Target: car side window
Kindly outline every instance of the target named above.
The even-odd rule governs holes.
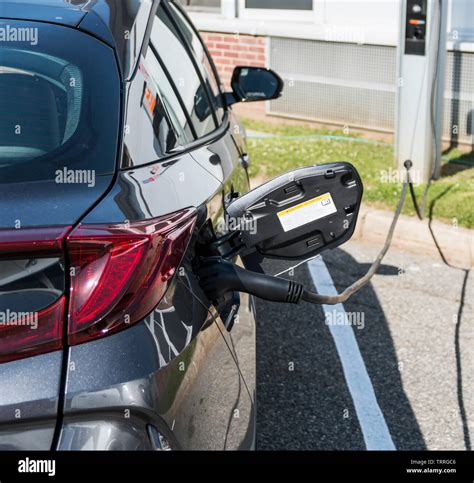
[[[127,101],[128,105],[124,140],[126,148],[122,162],[122,168],[150,163],[177,152],[183,150],[185,146],[193,142],[196,138],[190,118],[187,114],[176,87],[165,70],[152,45],[150,44],[140,61],[138,70],[128,89]]]
[[[128,107],[124,140],[126,148],[122,162],[122,167],[129,167],[154,162],[180,149],[195,138],[186,127],[190,124],[182,121],[183,117],[179,110],[179,102],[173,98],[173,92],[161,70],[158,61],[153,55],[152,50],[148,49],[146,56],[139,64],[139,68],[129,88],[127,99]]]
[[[202,78],[198,73],[192,60],[188,53],[187,48],[182,37],[161,3],[157,11],[151,34],[151,44],[158,54],[164,66],[177,88],[197,136],[199,138],[211,133],[217,128],[214,109],[211,103],[211,97],[208,90],[203,83]]]
[[[181,146],[188,144],[194,140],[194,135],[190,121],[182,105],[175,87],[172,84],[156,55],[152,45],[147,51],[146,58],[146,64],[150,78],[150,84],[149,88],[155,89],[160,92],[156,100],[161,101],[161,108],[164,112],[168,120],[171,124]],[[155,105],[153,89],[151,92],[151,102]]]
[[[202,76],[211,94],[211,99],[218,118],[219,123],[223,118],[224,114],[222,93],[220,87],[220,82],[216,71],[211,63],[213,62],[209,57],[202,40],[191,23],[177,6],[170,2],[170,13],[178,26],[193,54]]]

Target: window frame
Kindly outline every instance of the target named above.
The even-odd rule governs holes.
[[[321,0],[313,0],[312,8],[311,10],[291,9],[278,9],[256,8],[250,8],[246,7],[246,0],[238,0],[238,6],[239,18],[245,20],[262,20],[286,21],[284,22],[291,21],[312,22],[317,24],[322,23],[323,13],[323,6]]]
[[[184,8],[188,11],[193,12],[207,13],[214,14],[218,14],[221,12],[222,8],[222,0],[219,1],[220,5],[218,6],[193,5],[186,5],[180,2],[177,2],[181,5],[180,6]]]

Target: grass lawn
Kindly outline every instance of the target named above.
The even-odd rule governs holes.
[[[262,121],[243,119],[246,130],[262,133],[262,137],[249,139],[249,153],[251,157],[250,173],[252,177],[272,177],[302,166],[338,161],[347,161],[352,163],[358,170],[364,184],[364,202],[378,208],[394,210],[401,192],[402,185],[396,181],[387,181],[391,169],[393,174],[395,167],[392,145],[363,138],[359,135],[346,135],[340,130],[328,130],[282,124],[274,125]],[[431,206],[433,218],[474,229],[474,153],[465,154],[455,148],[444,155],[442,177],[432,184],[428,195],[427,212]],[[407,200],[404,209],[405,214],[415,215],[411,200]],[[418,199],[421,200],[425,185],[421,185],[416,188]],[[348,140],[312,137],[312,136],[344,136]],[[267,139],[263,135],[272,135]]]

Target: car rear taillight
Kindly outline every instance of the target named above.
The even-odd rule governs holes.
[[[61,296],[55,303],[44,309],[36,312],[22,312],[21,319],[15,318],[14,324],[10,320],[8,324],[0,324],[0,363],[61,349],[64,320],[65,297]]]
[[[71,226],[61,227],[21,228],[10,230],[0,230],[0,257],[13,257],[13,254],[17,258],[23,255],[32,253],[36,256],[43,256],[61,253],[62,247],[62,243],[67,233],[71,230]]]
[[[191,237],[196,217],[196,209],[188,209],[152,220],[119,225],[80,225],[67,237],[67,249],[70,257],[71,273],[70,298],[68,320],[68,341],[72,345],[98,338],[123,329],[147,316],[159,302],[165,293],[170,281],[181,261]]]
[[[157,305],[165,293],[174,274],[181,262],[191,237],[196,219],[196,209],[190,208],[169,215],[146,221],[111,225],[80,225],[71,231],[71,227],[10,230],[0,230],[0,268],[2,259],[13,260],[24,258],[33,260],[46,257],[64,257],[67,250],[69,261],[69,296],[63,294],[51,305],[28,315],[33,317],[32,323],[19,325],[2,322],[0,303],[0,363],[61,349],[63,345],[63,332],[65,312],[67,308],[68,345],[73,345],[101,337],[123,329],[147,316]]]
[[[56,350],[62,348],[62,342],[64,322],[65,297],[63,294],[52,304],[47,307],[36,310],[12,310],[7,306],[2,306],[0,313],[0,363]],[[29,228],[13,230],[0,230],[0,259],[18,259],[31,257],[33,259],[48,257],[62,256],[62,242],[72,227],[50,227],[46,228]],[[0,272],[0,281],[3,276]]]

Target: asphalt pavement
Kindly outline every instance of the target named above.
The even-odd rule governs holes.
[[[373,281],[343,305],[350,325],[372,390],[394,446],[397,450],[461,450],[472,447],[474,436],[474,323],[473,304],[474,282],[472,273],[448,267],[437,257],[409,254],[391,248]],[[263,450],[363,450],[367,448],[367,423],[364,419],[364,409],[355,405],[358,380],[352,380],[361,369],[353,352],[337,346],[328,322],[336,324],[341,321],[326,318],[323,307],[305,303],[295,306],[258,301],[257,348],[258,417],[257,448]],[[365,273],[379,251],[380,246],[354,241],[323,255],[323,259],[336,288],[341,291]],[[294,269],[293,277],[308,287],[315,287],[307,264]],[[266,271],[275,274],[288,267],[279,262],[266,262]],[[354,358],[354,371],[350,371],[350,357]]]

